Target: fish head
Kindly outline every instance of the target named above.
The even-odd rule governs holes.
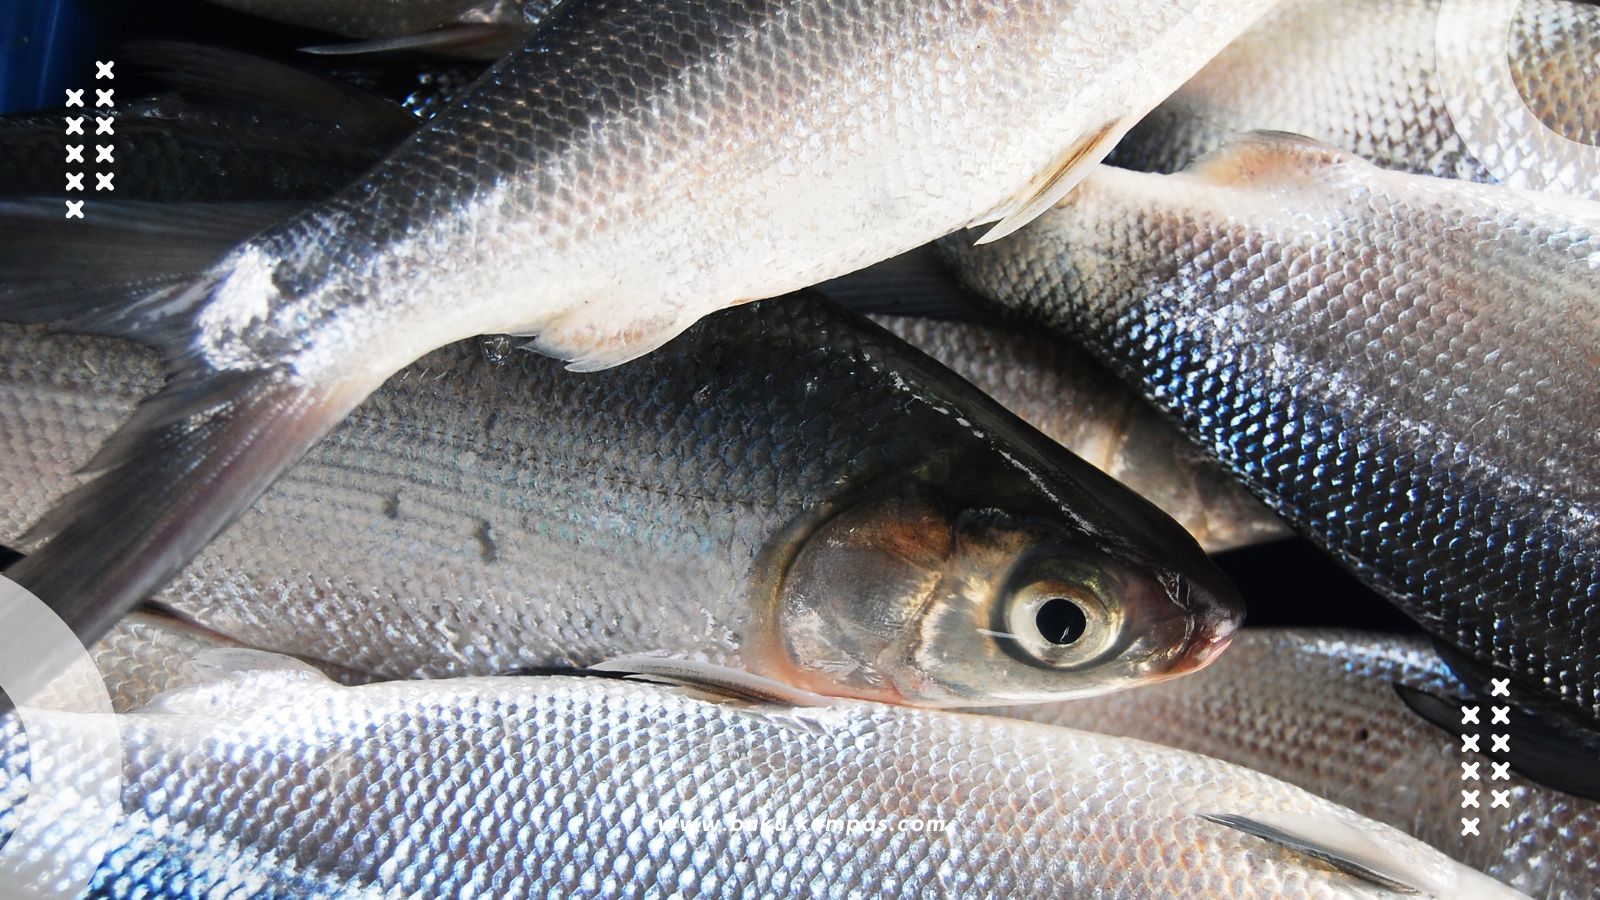
[[[1038,702],[1096,694],[1173,677],[1203,667],[1225,647],[1244,616],[1238,593],[1181,527],[1149,503],[1073,456],[1065,471],[1030,465],[948,466],[941,477],[901,479],[864,491],[812,528],[789,559],[774,591],[766,651],[757,662],[779,677],[816,692],[918,706],[953,707]]]

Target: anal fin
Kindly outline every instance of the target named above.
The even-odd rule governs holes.
[[[1074,142],[1034,179],[1005,215],[975,242],[980,245],[998,240],[1018,230],[1053,207],[1086,177],[1091,167],[1105,159],[1130,128],[1143,116],[1137,115],[1111,121]]]

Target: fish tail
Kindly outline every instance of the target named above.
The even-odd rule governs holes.
[[[118,336],[150,345],[160,350],[168,376],[163,390],[145,400],[84,469],[97,475],[58,501],[29,531],[26,556],[12,564],[5,574],[46,602],[86,645],[99,638],[131,608],[163,586],[375,386],[371,378],[310,379],[279,363],[230,362],[220,366],[195,350],[196,316],[230,271],[212,258],[222,240],[210,226],[107,217],[94,227],[77,233],[47,232],[50,260],[15,259],[16,268],[0,265],[0,321],[50,321],[57,330]],[[168,247],[165,257],[143,259],[139,279],[83,254],[85,235],[128,256],[137,256],[117,234],[137,245]],[[0,653],[30,659],[30,638],[10,618],[11,610],[0,610]],[[18,233],[30,214],[26,206],[0,210],[0,238]],[[54,661],[42,658],[35,668],[52,669]],[[237,240],[239,221],[229,236]]]

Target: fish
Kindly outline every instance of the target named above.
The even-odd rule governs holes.
[[[1600,201],[1600,168],[1595,164],[1600,128],[1600,67],[1593,48],[1600,43],[1600,9],[1591,3],[1547,0],[1285,0],[1256,23],[1130,133],[1110,160],[1120,167],[1172,174],[1241,132],[1267,129],[1297,133],[1331,144],[1392,170],[1562,193]]]
[[[666,887],[702,895],[781,896],[827,891],[848,895],[1071,897],[1380,897],[1401,890],[1446,898],[1522,896],[1403,834],[1261,774],[1209,758],[1140,742],[1015,720],[783,694],[752,702],[716,692],[598,677],[497,677],[342,686],[294,662],[257,659],[254,667],[209,666],[215,674],[164,694],[142,710],[117,717],[125,760],[121,810],[103,829],[87,827],[79,755],[65,757],[50,782],[28,783],[27,751],[14,718],[0,726],[0,827],[37,873],[27,887],[61,884],[76,873],[92,892],[144,895],[453,896],[481,891],[503,896],[647,896]],[[38,717],[67,749],[83,743],[97,716],[39,712]],[[15,810],[28,788],[46,799],[32,816]]]
[[[1387,171],[1343,151],[1296,136],[1266,133],[1241,138],[1182,173],[1164,176],[1105,167],[1031,229],[1005,244],[974,249],[954,239],[942,247],[966,284],[1002,309],[1082,344],[1172,417],[1187,433],[1288,521],[1444,643],[1461,651],[1458,672],[1482,685],[1504,676],[1518,703],[1559,731],[1575,758],[1539,774],[1556,786],[1593,767],[1600,751],[1591,741],[1600,713],[1600,459],[1591,452],[1600,422],[1595,350],[1600,338],[1600,206],[1573,198]]]
[[[1284,521],[1195,446],[1156,409],[1092,357],[1056,339],[996,323],[879,314],[872,319],[908,343],[926,352],[1028,423],[1155,504],[1182,525],[1207,553],[1217,553],[1288,537],[1292,533]]]
[[[377,391],[155,598],[168,610],[237,641],[388,677],[431,677],[587,667],[621,655],[655,654],[740,668],[822,693],[937,706],[1074,695],[1179,675],[1214,659],[1244,615],[1238,593],[1175,521],[1023,423],[956,376],[864,319],[813,297],[793,297],[719,313],[659,352],[630,365],[580,378],[509,342],[459,343],[424,358]],[[161,376],[155,355],[124,340],[40,333],[38,325],[0,328],[0,445],[10,463],[0,498],[0,536],[12,543],[35,515],[83,479],[74,474]]]
[[[259,232],[209,266],[197,260],[189,275],[109,289],[117,274],[91,265],[44,267],[45,255],[15,253],[37,219],[0,224],[1,268],[0,321],[64,321],[77,330],[116,334],[159,346],[168,380],[90,464],[100,475],[38,521],[32,538],[46,543],[7,571],[90,642],[136,602],[158,590],[298,458],[393,373],[439,346],[479,334],[528,334],[535,349],[592,372],[648,354],[715,309],[791,292],[897,254],[965,225],[990,223],[993,239],[1049,208],[1131,125],[1263,11],[1268,0],[1117,3],[1056,0],[843,4],[813,0],[702,3],[690,9],[639,0],[592,0],[568,5],[369,173],[340,193]],[[0,653],[33,646],[0,619]],[[209,251],[215,235],[195,227],[195,245]]]
[[[368,40],[312,46],[305,50],[326,55],[353,55],[418,50],[473,59],[493,59],[510,50],[555,13],[565,0],[372,0],[210,0],[214,4],[275,21]]]
[[[1221,759],[1282,780],[1400,830],[1531,896],[1574,899],[1600,896],[1600,804],[1554,791],[1513,773],[1503,780],[1492,779],[1489,755],[1462,753],[1460,742],[1412,713],[1395,689],[1397,685],[1455,699],[1466,690],[1424,638],[1323,629],[1245,629],[1216,664],[1196,676],[1106,698],[1000,709],[994,712],[1048,724],[1135,738]],[[1480,835],[1464,837],[1459,819],[1464,815],[1480,819]],[[1461,763],[1476,760],[1481,774],[1478,784],[1462,779]],[[1477,789],[1482,799],[1477,807],[1463,808],[1462,789]],[[1477,704],[1484,733],[1497,731],[1485,704]],[[1490,789],[1507,791],[1510,806],[1491,806]]]

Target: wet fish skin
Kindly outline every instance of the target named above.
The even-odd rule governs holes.
[[[1288,536],[1290,532],[1282,520],[1209,459],[1151,405],[1088,355],[1052,338],[1001,325],[917,317],[881,315],[872,318],[894,334],[934,357],[1034,427],[1160,507],[1184,526],[1209,554]]]
[[[1242,616],[1237,595],[1181,529],[1134,495],[1002,411],[976,390],[866,321],[811,298],[791,298],[721,314],[645,361],[583,378],[561,372],[558,362],[520,350],[496,364],[469,342],[431,354],[378,391],[158,596],[168,608],[239,641],[395,677],[501,673],[526,668],[587,666],[625,653],[662,652],[753,669],[829,692],[943,706],[1109,689],[1184,672],[1212,658]],[[42,334],[34,327],[0,330],[0,444],[11,464],[0,494],[0,537],[10,540],[79,479],[73,474],[160,376],[154,358],[123,341]],[[988,632],[1024,630],[1031,622],[1005,624],[1036,584],[1056,585],[1087,606],[1081,658],[1046,663],[1026,647]]]
[[[956,0],[715,2],[684,7],[644,0],[592,0],[568,7],[485,75],[451,112],[437,117],[364,178],[341,194],[248,241],[192,283],[165,285],[130,307],[88,301],[81,292],[0,297],[0,319],[70,318],[161,346],[171,366],[168,383],[95,461],[104,474],[36,524],[48,544],[11,572],[88,640],[165,582],[390,374],[444,343],[482,333],[537,334],[536,347],[588,370],[645,355],[713,309],[795,290],[906,250],[963,225],[997,220],[1008,229],[1072,185],[1084,165],[1258,14],[1268,0],[1111,3],[1104,0]]]
[[[362,38],[407,36],[453,25],[470,24],[489,24],[531,29],[545,19],[561,0],[411,0],[211,0],[215,4],[277,21]]]
[[[1450,698],[1468,694],[1423,639],[1340,631],[1245,629],[1216,664],[1196,676],[1108,698],[1011,708],[998,712],[1048,724],[1131,737],[1216,757],[1285,781],[1396,828],[1532,896],[1576,899],[1600,895],[1600,804],[1546,789],[1517,775],[1485,786],[1510,792],[1510,807],[1495,807],[1486,802],[1469,814],[1480,817],[1482,837],[1462,836],[1460,826],[1463,762],[1478,758],[1483,773],[1491,771],[1486,758],[1463,755],[1457,740],[1408,711],[1393,688],[1398,683]]]
[[[1267,14],[1128,135],[1111,159],[1117,166],[1171,174],[1241,132],[1262,129],[1288,131],[1325,141],[1392,170],[1532,188],[1553,181],[1562,192],[1599,200],[1592,169],[1563,175],[1564,161],[1522,141],[1510,153],[1497,146],[1476,148],[1486,158],[1479,160],[1458,131],[1450,110],[1481,117],[1486,109],[1516,109],[1522,102],[1553,133],[1593,147],[1600,144],[1600,67],[1593,50],[1600,38],[1600,11],[1593,4],[1566,0],[1527,0],[1517,3],[1507,46],[1491,47],[1499,0],[1468,0],[1452,3],[1451,14],[1475,30],[1489,30],[1479,57],[1488,65],[1495,49],[1508,59],[1517,98],[1476,70],[1465,76],[1473,88],[1447,104],[1446,94],[1456,77],[1439,67],[1437,39],[1441,0],[1288,0]]]
[[[828,892],[958,897],[1393,896],[1382,890],[1196,816],[1214,809],[1261,815],[1298,815],[1355,829],[1386,848],[1440,897],[1513,895],[1409,838],[1271,779],[1215,760],[1147,744],[1000,719],[855,703],[801,710],[709,702],[656,686],[589,678],[512,678],[401,682],[347,688],[293,668],[237,673],[214,684],[198,683],[120,721],[128,760],[124,808],[94,885],[132,885],[152,896],[266,891],[300,896],[457,895],[472,889],[500,895],[643,896],[674,887],[703,896],[762,896]],[[68,791],[23,835],[57,874],[84,854]],[[13,721],[0,734],[0,811],[25,791],[25,752]],[[800,831],[816,819],[867,822],[865,834]],[[733,819],[768,823],[768,830],[731,831]],[[682,823],[712,822],[714,830],[690,834]],[[236,810],[273,810],[262,818],[233,815]],[[925,830],[899,830],[915,819]]]
[[[1545,697],[1592,728],[1600,718],[1600,473],[1592,448],[1598,424],[1593,348],[1600,344],[1600,208],[1569,198],[1383,171],[1341,152],[1285,135],[1256,135],[1176,176],[1149,175],[1102,167],[1077,193],[1017,239],[997,248],[947,247],[969,284],[1008,310],[1080,340],[1154,401],[1289,521],[1436,635],[1512,679],[1523,700]]]

